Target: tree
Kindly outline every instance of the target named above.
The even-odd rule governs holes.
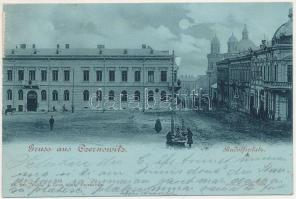
[[[158,134],[162,129],[162,127],[160,119],[157,119],[155,125],[155,130]]]

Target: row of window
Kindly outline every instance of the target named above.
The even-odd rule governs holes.
[[[124,70],[126,71],[121,71],[121,81],[123,82],[127,82],[128,80],[128,71]],[[59,79],[59,71],[57,70],[52,70],[52,81],[58,81]],[[36,80],[36,71],[34,70],[29,70],[29,80],[33,81]],[[140,82],[141,80],[141,71],[135,71],[134,77],[134,81],[136,82]],[[96,71],[96,81],[100,82],[103,78],[103,74],[101,70],[97,70],[99,71]],[[83,81],[89,81],[90,71],[88,70],[84,70],[83,73]],[[110,70],[109,73],[109,81],[114,83],[115,79],[115,70]],[[160,80],[162,82],[166,82],[167,80],[167,71],[161,71]],[[154,82],[154,71],[148,71],[148,82]],[[23,82],[24,78],[24,70],[18,70],[18,80]],[[47,71],[45,70],[41,70],[41,81],[47,81]],[[68,70],[64,70],[64,81],[69,81],[70,79],[70,71]],[[7,80],[10,81],[13,79],[12,70],[8,70],[7,73]]]
[[[55,90],[53,91],[52,92],[52,100],[54,101],[58,101],[58,96],[59,98],[58,92],[59,91]],[[108,94],[108,98],[111,102],[112,101],[115,99],[115,94],[113,90],[110,90]],[[121,93],[121,101],[125,102],[126,100],[127,102],[127,91],[123,90]],[[88,101],[89,99],[89,92],[88,90],[84,90],[83,93],[83,99],[84,101]],[[102,99],[102,91],[100,90],[99,89],[96,93],[96,101],[101,101]],[[148,101],[154,101],[154,93],[151,89],[149,92],[148,90]],[[46,90],[42,90],[41,93],[41,99],[42,101],[46,101],[47,99],[47,94]],[[134,100],[136,101],[140,101],[141,97],[140,95],[140,91],[135,91],[134,94]],[[65,90],[64,93],[64,101],[69,101],[69,94],[70,94],[69,90]],[[167,95],[165,91],[161,91],[161,101],[166,101],[167,97]],[[10,90],[7,90],[7,100],[12,100],[12,90],[8,89]],[[19,90],[18,93],[18,100],[23,100],[23,90]]]

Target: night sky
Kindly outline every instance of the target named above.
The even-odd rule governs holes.
[[[5,5],[5,47],[12,48],[21,43],[36,44],[37,48],[55,48],[57,43],[62,44],[69,43],[72,48],[96,48],[96,44],[104,44],[106,48],[140,48],[145,43],[157,50],[174,50],[182,59],[179,73],[197,75],[206,73],[207,63],[206,56],[210,49],[210,39],[216,34],[220,40],[222,53],[227,51],[226,43],[232,32],[240,41],[243,25],[247,24],[250,39],[258,46],[263,38],[270,40],[277,28],[288,20],[288,11],[292,5],[288,3],[201,3],[190,4],[172,3],[170,4],[80,4],[64,5],[60,4],[26,5]]]

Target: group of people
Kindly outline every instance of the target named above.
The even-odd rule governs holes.
[[[187,143],[190,149],[193,142],[193,137],[192,139],[193,135],[192,132],[189,127],[188,129],[187,127],[187,132],[180,132],[180,130],[178,127],[176,130],[176,135],[174,135],[170,130],[166,136],[167,141],[166,144],[169,145],[178,144],[180,142],[183,146],[184,141],[183,138],[187,139]],[[178,141],[176,141],[174,142],[174,138],[179,138],[179,142]]]

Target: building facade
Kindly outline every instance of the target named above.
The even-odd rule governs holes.
[[[107,49],[102,45],[98,45],[97,48],[89,49],[72,49],[67,43],[63,49],[58,44],[56,49],[39,49],[34,45],[29,49],[24,43],[14,49],[6,49],[3,61],[3,111],[7,108],[14,108],[18,111],[47,111],[101,109],[124,109],[132,107],[140,109],[146,108],[155,108],[156,98],[160,98],[164,101],[169,93],[169,88],[172,78],[172,68],[174,56],[167,51],[162,51],[154,50],[150,47],[145,45],[138,49]]]
[[[221,53],[220,50],[220,42],[217,36],[215,34],[215,36],[211,41],[211,52],[207,55],[208,63],[208,71],[207,69],[208,83],[209,93],[216,93],[215,91],[211,91],[212,89],[210,88],[216,88],[217,86],[217,62],[219,62],[225,59],[238,56],[242,54],[250,49],[255,49],[255,45],[249,38],[249,33],[246,25],[245,24],[242,33],[241,40],[237,41],[239,40],[232,34],[229,38],[227,42],[227,49],[228,49],[226,53]],[[211,95],[212,100],[216,101],[216,95]]]
[[[289,120],[292,116],[292,59],[293,54],[292,41],[293,36],[292,31],[292,10],[289,11],[289,20],[277,29],[270,43],[264,40],[258,49],[246,51],[245,53],[223,60],[217,63],[217,71],[218,99],[220,104],[224,104],[228,106],[251,114],[257,117],[275,120]]]

